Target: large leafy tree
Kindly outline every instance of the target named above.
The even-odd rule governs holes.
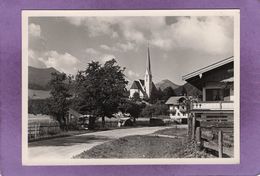
[[[118,107],[120,103],[124,98],[126,94],[126,84],[128,83],[125,79],[124,70],[126,69],[120,67],[117,63],[115,59],[107,61],[103,66],[98,62],[93,62],[89,63],[87,68],[83,71],[78,72],[76,79],[76,83],[77,87],[75,100],[78,104],[78,108],[81,113],[92,115],[92,120],[91,120],[90,128],[94,128],[94,124],[96,117],[102,117],[102,125],[104,128],[105,122],[105,117],[112,117],[114,113],[118,112]]]
[[[163,94],[164,94],[163,98],[166,102],[171,96],[176,96],[176,94],[172,87],[168,87],[163,90]]]
[[[65,128],[66,122],[65,117],[69,107],[70,102],[69,97],[70,99],[71,95],[69,92],[69,83],[70,83],[69,79],[65,73],[52,73],[52,77],[49,83],[51,90],[50,92],[51,96],[49,100],[49,102],[50,114],[54,116],[60,124],[62,128],[63,129]]]

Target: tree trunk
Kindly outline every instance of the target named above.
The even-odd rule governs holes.
[[[106,127],[105,126],[105,117],[102,117],[102,128]]]

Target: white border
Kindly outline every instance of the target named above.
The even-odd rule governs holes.
[[[233,10],[84,10],[26,10],[22,11],[22,164],[25,165],[135,165],[154,164],[158,165],[181,164],[240,164],[240,10],[235,9]],[[28,17],[40,17],[52,17],[79,16],[233,16],[234,18],[234,91],[234,158],[189,158],[155,159],[75,159],[39,160],[35,160],[28,158],[28,122],[27,124],[28,118]]]

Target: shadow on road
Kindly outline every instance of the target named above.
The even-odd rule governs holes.
[[[46,146],[73,146],[71,145],[86,143],[86,144],[95,142],[102,141],[110,140],[112,138],[109,138],[104,136],[100,136],[90,135],[86,136],[82,135],[84,136],[75,136],[60,138],[53,139],[40,141],[37,141],[29,143],[29,147]]]

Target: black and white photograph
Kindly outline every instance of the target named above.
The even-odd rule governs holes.
[[[77,165],[168,164],[239,164],[239,123],[240,119],[239,92],[239,56],[239,10],[126,10],[56,11],[24,10],[22,16],[22,157],[23,165]]]

